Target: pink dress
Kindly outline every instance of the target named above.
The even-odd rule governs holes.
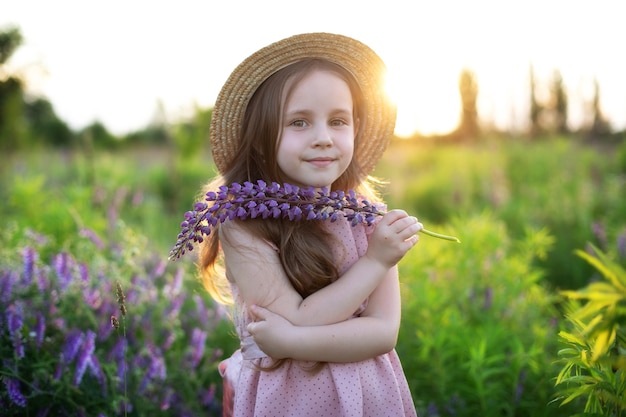
[[[347,363],[326,363],[320,371],[311,373],[306,370],[313,362],[288,360],[278,369],[271,371],[259,371],[254,365],[268,366],[273,362],[256,345],[245,329],[250,320],[245,313],[246,309],[241,300],[237,300],[241,316],[235,318],[235,326],[241,341],[241,348],[219,366],[224,382],[223,416],[248,417],[381,417],[417,416],[411,395],[399,358],[395,349],[385,354],[359,362]],[[340,275],[366,252],[369,235],[374,228],[360,225],[353,227],[344,219],[333,223],[327,222],[329,229],[344,245],[338,244],[333,249],[340,266],[339,271]],[[354,316],[362,312],[367,304],[366,300]],[[237,299],[237,289],[233,288],[233,294]]]

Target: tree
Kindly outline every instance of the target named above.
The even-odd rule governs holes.
[[[23,39],[19,29],[14,27],[10,27],[4,31],[0,31],[0,67],[5,64],[19,46],[21,46]],[[2,74],[0,71],[0,75]]]
[[[530,123],[530,133],[531,137],[535,137],[539,135],[542,131],[542,125],[541,127],[540,117],[543,110],[543,107],[538,100],[536,92],[537,87],[534,69],[531,64],[529,72],[530,90],[530,109],[529,113]]]
[[[567,124],[568,112],[568,98],[565,89],[562,76],[559,70],[554,70],[550,91],[550,107],[552,118],[552,123],[551,130],[561,134],[566,134],[570,132]]]
[[[42,98],[36,98],[26,103],[25,112],[26,118],[30,127],[32,139],[33,143],[43,143],[58,146],[71,146],[74,138],[74,134],[65,122],[59,119],[56,114],[51,103],[47,100]]]
[[[468,68],[462,70],[459,80],[459,89],[462,108],[460,121],[457,129],[457,133],[461,138],[468,139],[476,139],[480,131],[477,107],[478,85],[475,73]]]
[[[592,118],[591,125],[588,129],[588,135],[593,138],[598,137],[605,137],[611,133],[611,128],[610,124],[603,114],[600,104],[600,89],[598,81],[595,77],[594,80],[594,94],[591,105],[591,109]]]
[[[19,77],[10,75],[6,68],[6,63],[15,51],[21,44],[23,40],[18,28],[10,28],[4,31],[0,31],[0,149],[7,151],[17,149],[24,140],[26,131],[26,124],[23,115],[23,82]]]

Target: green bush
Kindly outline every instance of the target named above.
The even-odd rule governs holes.
[[[510,237],[504,224],[487,213],[469,218],[457,219],[440,231],[456,235],[462,240],[460,245],[423,236],[418,245],[401,261],[400,270],[403,293],[403,318],[398,349],[414,396],[422,416],[555,416],[561,415],[566,410],[547,406],[555,393],[552,377],[557,373],[553,364],[558,328],[558,313],[554,308],[552,295],[542,284],[543,272],[532,266],[535,258],[545,257],[555,240],[544,230],[527,230],[524,239],[515,240]]]

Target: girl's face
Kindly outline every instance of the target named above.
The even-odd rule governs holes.
[[[283,123],[277,153],[277,163],[289,183],[301,186],[328,187],[341,176],[351,162],[354,151],[354,141],[358,126],[358,121],[354,120],[352,95],[346,82],[332,72],[320,70],[314,70],[294,85],[284,107],[282,118]]]

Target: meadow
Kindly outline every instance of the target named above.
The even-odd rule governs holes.
[[[0,156],[0,217],[0,282],[2,382],[0,409],[2,416],[35,415],[220,416],[221,386],[216,364],[238,346],[225,308],[212,302],[196,278],[193,255],[174,262],[166,260],[186,210],[190,209],[203,183],[215,173],[209,154],[192,156],[168,147],[138,147],[121,151],[40,149]],[[595,247],[619,266],[626,265],[626,146],[592,146],[567,137],[531,141],[521,138],[491,138],[475,144],[441,146],[407,141],[394,142],[375,171],[389,207],[402,208],[417,216],[428,229],[460,237],[462,244],[422,236],[419,244],[400,263],[403,298],[403,317],[398,347],[420,416],[566,416],[583,413],[589,401],[580,394],[561,406],[566,391],[559,376],[565,366],[563,331],[572,331],[564,291],[576,291],[599,280],[598,267],[574,252]]]

